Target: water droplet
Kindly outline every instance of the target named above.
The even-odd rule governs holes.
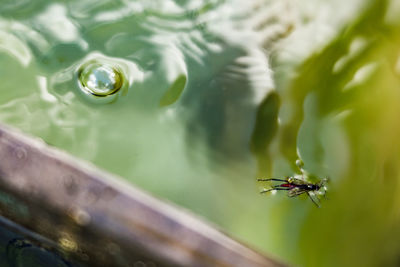
[[[61,234],[63,235],[59,238],[58,242],[61,247],[62,248],[67,251],[75,251],[78,249],[78,245],[77,244],[68,234],[64,233]]]
[[[102,63],[93,61],[81,66],[81,67],[78,73],[79,77],[80,87],[85,93],[100,97],[108,96],[114,94],[120,90],[123,84],[124,77],[121,71],[117,67]]]
[[[27,156],[27,151],[22,147],[17,147],[15,151],[15,153],[16,157],[20,160],[25,159]]]
[[[79,225],[84,226],[88,225],[90,222],[91,218],[90,214],[86,212],[86,211],[82,209],[76,208],[77,209],[73,209],[70,213],[70,215],[75,222]]]
[[[68,176],[64,178],[64,184],[67,194],[72,195],[76,195],[78,193],[79,189],[79,185],[75,178],[71,176]]]

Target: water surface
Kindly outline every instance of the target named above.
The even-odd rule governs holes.
[[[396,265],[399,240],[398,220],[399,112],[399,8],[395,1],[340,1],[321,3],[309,0],[300,5],[290,1],[158,1],[45,1],[12,0],[2,3],[0,10],[0,120],[41,138],[46,142],[118,175],[155,195],[183,206],[215,223],[234,236],[261,250],[302,266],[369,266]],[[285,194],[261,196],[257,193],[265,185],[257,184],[256,177],[282,177],[299,173],[298,160],[302,161],[310,181],[330,177],[328,200],[322,200],[322,208],[318,209],[305,197],[289,199]]]

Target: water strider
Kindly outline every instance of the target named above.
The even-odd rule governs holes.
[[[303,179],[292,177],[287,177],[284,179],[271,178],[267,179],[256,179],[259,181],[276,181],[285,182],[277,185],[273,185],[270,189],[264,189],[259,193],[266,193],[271,191],[280,190],[284,190],[288,191],[288,197],[295,197],[303,194],[307,194],[308,196],[317,207],[320,207],[318,195],[322,189],[323,191],[324,198],[326,193],[326,184],[329,179],[323,179],[317,183],[308,182]]]

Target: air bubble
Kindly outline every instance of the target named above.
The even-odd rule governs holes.
[[[86,101],[88,101],[94,104],[102,104],[114,102],[116,100],[120,97],[127,95],[128,91],[132,86],[134,81],[140,84],[143,80],[144,74],[135,63],[130,61],[119,58],[109,57],[97,52],[93,52],[72,68],[75,74],[74,77],[76,80],[78,95],[82,97]]]
[[[105,97],[114,94],[120,90],[123,84],[124,77],[121,71],[116,67],[107,64],[96,62],[90,62],[81,67],[79,73],[79,80],[81,88],[85,93],[100,97]]]
[[[16,157],[20,160],[25,159],[27,155],[27,151],[22,147],[18,147],[17,149],[16,147],[15,153]]]

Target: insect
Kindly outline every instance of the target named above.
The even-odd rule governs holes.
[[[308,196],[317,207],[320,207],[319,203],[319,199],[316,194],[318,192],[322,189],[325,189],[323,194],[326,199],[325,193],[326,195],[326,189],[325,185],[328,179],[324,179],[317,183],[313,183],[305,181],[305,180],[292,177],[286,177],[286,179],[278,179],[274,178],[266,179],[258,179],[258,181],[278,181],[283,183],[277,185],[273,185],[272,188],[263,190],[259,193],[265,193],[276,190],[284,190],[288,191],[288,197],[295,197],[306,193]]]

